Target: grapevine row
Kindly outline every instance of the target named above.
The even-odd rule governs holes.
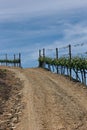
[[[38,59],[41,64],[45,64],[44,63],[57,66],[61,66],[73,69],[80,70],[80,71],[83,70],[87,70],[87,59],[86,58],[76,57],[71,58],[73,59],[62,57],[58,59],[54,58],[56,59],[54,59],[47,57],[39,57],[39,59]]]
[[[1,63],[19,63],[21,61],[18,59],[14,60],[10,60],[2,59],[4,60],[0,60]]]

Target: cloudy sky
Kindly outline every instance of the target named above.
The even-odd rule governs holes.
[[[37,64],[38,54],[38,50],[44,48],[51,49],[60,48],[61,46],[65,46],[69,44],[74,44],[87,43],[87,0],[81,1],[83,0],[13,0],[0,0],[0,55],[5,55],[3,54],[7,53],[11,55],[15,53],[22,53],[22,66],[25,67],[35,67],[39,64]],[[85,46],[83,50],[86,51],[87,46]],[[80,49],[77,47],[75,51]]]

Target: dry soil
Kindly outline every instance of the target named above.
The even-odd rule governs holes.
[[[24,106],[24,110],[23,108],[22,113],[19,123],[14,125],[16,126],[12,129],[19,130],[87,130],[87,88],[79,83],[73,82],[74,81],[69,81],[69,79],[65,77],[60,75],[54,74],[46,70],[39,68],[27,69],[9,68],[5,68],[7,69],[13,73],[14,73],[16,78],[19,79],[22,84],[22,90],[21,90],[23,94],[22,101],[25,105]],[[0,130],[4,130],[2,129],[0,129]]]

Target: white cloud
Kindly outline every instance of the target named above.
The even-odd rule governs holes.
[[[87,26],[82,23],[76,23],[78,24],[73,23],[75,24],[69,24],[65,30],[64,28],[64,35],[65,35],[64,39],[68,41],[73,41],[71,42],[75,41],[78,42],[76,41],[80,42],[84,42],[87,41]]]
[[[39,0],[14,0],[16,1],[8,0],[9,1],[5,0],[0,0],[0,19],[10,19],[18,17],[22,18],[23,17],[28,16],[26,17],[31,17],[45,15],[51,15],[57,13],[65,13],[65,11],[68,11],[69,14],[69,10],[73,10],[79,8],[86,8],[87,6],[87,0],[82,1],[80,0],[72,0],[74,1],[68,0],[43,0],[45,1]]]

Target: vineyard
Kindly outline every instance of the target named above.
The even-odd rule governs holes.
[[[20,53],[18,54],[14,54],[13,56],[11,55],[4,54],[0,55],[0,61],[1,65],[8,66],[21,67],[21,54]]]
[[[40,49],[39,52],[39,66],[45,68],[47,67],[50,71],[55,71],[60,74],[66,75],[66,76],[70,77],[70,81],[72,79],[74,79],[81,82],[82,83],[86,85],[87,85],[86,81],[87,67],[87,58],[86,56],[87,52],[82,53],[85,55],[80,54],[80,52],[77,56],[75,53],[75,56],[72,52],[72,47],[73,46],[69,45],[66,47],[67,49],[68,54],[62,55],[59,56],[59,50],[57,47],[55,52],[56,56],[55,57],[47,56],[46,55],[46,51],[47,50],[43,49],[43,53],[42,54]],[[81,48],[83,45],[85,44],[81,44]],[[80,45],[79,43],[78,45]],[[76,48],[76,45],[75,46]],[[65,47],[64,48],[65,50]],[[52,53],[52,50],[51,51]],[[51,56],[51,53],[50,54]]]

